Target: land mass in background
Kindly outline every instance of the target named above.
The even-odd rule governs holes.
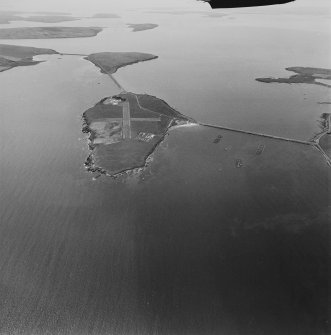
[[[120,16],[116,14],[110,13],[97,13],[92,16],[94,18],[120,18]]]
[[[18,15],[22,13],[12,12],[0,12],[0,24],[8,24],[13,21],[26,21],[35,22],[52,23],[56,23],[72,21],[80,20],[82,17],[74,17],[70,15],[72,14],[66,13],[50,13],[46,12],[42,13],[36,13],[39,15],[24,16]],[[120,18],[120,16],[116,14],[108,13],[98,13],[90,17],[83,17],[86,18],[98,18],[103,19],[108,18],[112,19],[116,18]]]
[[[322,68],[304,67],[289,67],[285,69],[297,73],[287,78],[275,78],[271,77],[263,78],[256,78],[256,81],[267,83],[286,83],[290,84],[295,83],[299,83],[314,84],[323,86],[327,87],[331,87],[331,85],[322,82],[316,81],[316,79],[329,80],[331,79],[331,70]]]
[[[21,16],[14,12],[0,12],[0,24],[7,24],[13,21],[28,21],[35,22],[54,23],[77,20],[80,18],[73,17],[69,15],[71,14],[59,14],[55,13],[51,15],[43,14],[45,15],[43,15]]]
[[[23,27],[21,28],[8,28],[0,29],[0,39],[41,39],[64,38],[74,38],[91,37],[96,36],[103,29],[99,27]]]
[[[34,61],[33,56],[44,54],[58,54],[55,50],[43,48],[39,48],[22,46],[8,45],[4,44],[0,44],[0,72],[8,70],[14,67],[21,66],[34,65],[40,63],[39,61]]]
[[[43,16],[41,15],[36,15],[34,16],[24,17],[20,19],[23,21],[42,22],[45,23],[57,23],[69,21],[75,21],[81,19],[79,18],[70,16],[66,15],[67,16],[55,15],[52,16],[48,15]]]
[[[138,24],[128,24],[129,28],[132,28],[132,31],[135,32],[147,30],[153,29],[159,26],[157,25],[159,24],[147,23],[142,23]]]

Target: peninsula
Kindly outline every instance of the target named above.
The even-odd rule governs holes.
[[[95,36],[102,31],[102,28],[96,27],[24,27],[20,28],[10,28],[0,29],[0,39],[42,39],[65,38],[72,38],[91,37]]]
[[[0,72],[8,70],[14,67],[21,66],[34,65],[40,63],[39,61],[33,61],[33,56],[44,54],[57,54],[56,50],[42,48],[38,48],[22,46],[8,45],[4,44],[0,44]]]
[[[140,62],[155,59],[159,57],[151,54],[134,52],[102,52],[100,53],[96,53],[88,55],[85,59],[89,60],[98,67],[99,67],[102,73],[111,74],[115,73],[119,68],[136,63]]]
[[[97,172],[113,176],[126,171],[145,166],[147,158],[151,155],[157,146],[162,140],[171,126],[195,121],[186,117],[172,108],[164,101],[149,95],[124,92],[116,96],[104,98],[92,108],[88,109],[83,115],[84,123],[83,132],[89,134],[89,146],[91,153],[88,157],[85,164],[86,168],[92,172]]]
[[[304,67],[289,67],[285,69],[287,70],[296,73],[288,78],[274,78],[270,77],[266,78],[256,78],[256,81],[267,83],[286,83],[290,84],[295,83],[300,83],[313,84],[327,87],[331,87],[331,85],[322,82],[316,81],[316,79],[331,80],[331,70],[322,68]]]
[[[159,24],[147,23],[143,23],[139,24],[127,24],[129,28],[132,28],[132,32],[144,31],[145,30],[153,29],[159,26],[157,25]]]

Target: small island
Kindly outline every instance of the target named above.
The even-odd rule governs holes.
[[[102,52],[100,53],[96,53],[88,55],[85,59],[89,60],[98,67],[99,67],[102,73],[112,74],[116,72],[119,68],[136,63],[140,62],[155,59],[159,57],[151,54],[132,52]]]
[[[170,127],[178,124],[182,124],[194,121],[186,117],[172,108],[164,101],[150,95],[125,92],[115,96],[109,97],[103,99],[93,107],[87,110],[83,115],[84,124],[83,128],[83,132],[89,134],[89,146],[91,153],[87,159],[85,165],[88,170],[92,172],[97,172],[113,176],[120,173],[145,166],[147,160],[164,137]]]
[[[44,54],[59,54],[54,50],[50,49],[29,47],[12,45],[0,44],[0,72],[2,72],[18,66],[22,66],[35,65],[41,62],[37,61],[33,61],[33,56]]]
[[[113,18],[111,19],[116,18],[120,18],[120,16],[116,14],[110,13],[97,13],[91,17],[94,18]]]
[[[24,27],[20,28],[8,28],[0,29],[0,39],[42,39],[65,38],[74,38],[91,37],[95,36],[102,31],[102,28],[96,27]]]
[[[141,31],[153,29],[159,26],[157,25],[159,24],[147,23],[143,23],[139,24],[127,24],[129,28],[132,28],[132,32],[136,32]]]
[[[313,84],[327,87],[331,87],[331,85],[322,82],[316,81],[316,79],[331,80],[331,70],[322,68],[304,67],[287,67],[286,70],[297,73],[287,78],[274,78],[270,77],[264,78],[256,78],[256,81],[267,83],[285,83],[289,84],[296,83],[300,83]]]

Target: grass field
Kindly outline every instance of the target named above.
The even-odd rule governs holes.
[[[90,54],[86,59],[90,61],[100,68],[101,72],[111,74],[116,72],[118,68],[128,65],[157,58],[157,56],[150,54],[134,52],[102,52],[100,53]]]

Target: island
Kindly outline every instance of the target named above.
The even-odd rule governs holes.
[[[159,24],[147,23],[143,23],[139,24],[127,24],[129,28],[132,28],[132,32],[144,31],[145,30],[153,29],[159,26],[157,25]]]
[[[163,139],[169,128],[175,125],[195,122],[187,117],[186,117],[169,106],[166,102],[153,96],[145,94],[137,94],[128,92],[124,92],[115,96],[104,98],[93,107],[84,112],[83,117],[84,123],[83,128],[83,132],[89,134],[89,148],[91,152],[86,161],[85,165],[88,171],[114,176],[126,171],[144,167],[148,158]]]
[[[111,74],[115,73],[119,68],[136,63],[140,62],[155,59],[159,57],[152,54],[133,52],[102,52],[100,53],[96,53],[88,55],[85,59],[90,61],[98,67],[99,67],[102,73]]]
[[[22,20],[23,18],[19,16],[15,15],[11,13],[4,12],[0,12],[0,24],[7,24],[11,22],[12,21]]]
[[[0,39],[42,39],[65,38],[72,38],[91,37],[96,36],[103,29],[99,27],[23,27],[21,28],[8,28],[0,29]]]
[[[63,16],[65,15],[67,16],[72,14],[68,12],[52,11],[35,11],[37,12],[33,12],[39,15],[59,15]]]
[[[289,84],[296,83],[300,83],[313,84],[327,87],[331,87],[331,85],[322,82],[316,81],[316,79],[331,80],[331,70],[323,68],[305,67],[289,67],[285,70],[297,73],[287,78],[274,78],[270,77],[266,78],[256,78],[256,81],[267,83],[285,83]]]
[[[29,21],[34,22],[53,23],[57,23],[61,22],[78,20],[80,18],[73,17],[68,14],[62,14],[46,15],[48,14],[43,15],[39,15],[25,16],[27,17],[20,16],[15,12],[0,12],[0,24],[7,24],[13,21]]]
[[[34,61],[33,56],[44,54],[59,54],[54,50],[50,49],[30,47],[0,44],[0,72],[2,72],[18,66],[37,65],[41,61]]]
[[[91,17],[94,18],[120,18],[120,16],[116,14],[108,13],[96,13],[96,14]]]
[[[79,18],[66,15],[65,16],[57,15],[44,15],[46,16],[38,15],[34,15],[36,16],[31,16],[22,18],[21,20],[28,21],[36,22],[49,23],[57,23],[69,21],[74,21],[79,20]]]

